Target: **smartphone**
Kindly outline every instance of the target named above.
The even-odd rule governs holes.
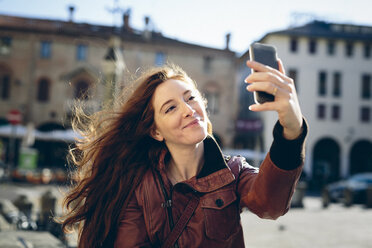
[[[258,43],[254,43],[250,45],[250,60],[256,61],[263,64],[271,67],[278,70],[279,69],[279,65],[278,65],[276,48],[274,46]],[[274,101],[274,96],[265,92],[260,91],[256,91],[252,94],[254,94],[254,101],[258,104],[262,104],[266,102],[273,101]],[[252,73],[255,72],[252,68]]]

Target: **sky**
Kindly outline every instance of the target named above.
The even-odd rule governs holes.
[[[0,14],[13,15],[46,19],[69,20],[68,6],[73,5],[75,9],[74,22],[85,22],[93,24],[121,26],[122,22],[121,12],[130,9],[131,16],[130,23],[133,28],[143,30],[145,26],[144,17],[149,15],[151,28],[170,38],[174,38],[186,42],[221,49],[225,49],[225,34],[231,33],[230,49],[240,54],[245,52],[251,43],[263,37],[266,33],[304,24],[315,19],[330,22],[372,26],[372,0],[281,0],[258,0],[254,1],[246,0],[0,0]],[[118,11],[112,12],[113,8]]]

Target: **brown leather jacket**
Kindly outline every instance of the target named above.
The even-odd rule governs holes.
[[[230,158],[223,156],[218,146],[212,138],[208,138],[204,141],[205,153],[205,163],[200,173],[196,176],[173,186],[167,177],[165,172],[164,155],[160,160],[158,168],[148,171],[141,182],[123,213],[115,243],[115,248],[134,247],[160,247],[162,243],[170,233],[170,228],[168,216],[164,203],[164,197],[158,175],[162,178],[167,194],[172,198],[172,216],[175,224],[180,217],[185,207],[193,195],[199,196],[199,203],[193,215],[177,241],[180,247],[244,247],[243,233],[240,221],[240,213],[243,207],[247,207],[252,212],[263,218],[275,219],[284,214],[288,211],[291,197],[302,170],[303,158],[303,145],[307,130],[297,144],[291,144],[297,147],[300,164],[292,166],[289,170],[280,168],[271,160],[272,156],[269,152],[259,169],[251,166],[241,157],[234,157]],[[278,141],[277,147],[282,147],[284,141]],[[274,149],[273,153],[280,154],[280,151]],[[286,153],[294,153],[285,149]],[[287,149],[292,148],[287,143]]]

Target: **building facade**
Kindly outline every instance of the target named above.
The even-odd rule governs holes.
[[[98,111],[105,99],[112,97],[116,89],[121,89],[127,85],[138,71],[153,66],[160,66],[168,62],[181,66],[196,82],[199,88],[208,101],[208,110],[214,129],[215,135],[225,148],[231,146],[234,133],[234,124],[237,102],[235,84],[235,72],[236,58],[235,53],[227,49],[218,49],[200,46],[165,37],[160,33],[148,29],[142,30],[136,30],[129,26],[129,17],[126,13],[122,27],[102,26],[69,21],[33,19],[20,17],[0,15],[0,122],[6,124],[7,115],[11,109],[18,109],[22,114],[22,124],[32,123],[38,130],[45,131],[56,129],[64,129],[70,125],[70,117],[74,101],[78,99],[84,102],[88,112]]]
[[[237,94],[239,99],[239,104],[237,110],[237,116],[235,124],[235,134],[234,138],[233,143],[235,149],[241,149],[248,150],[252,151],[256,153],[265,153],[266,149],[264,142],[263,135],[264,125],[266,125],[263,120],[261,113],[251,111],[248,109],[250,105],[254,104],[254,98],[252,93],[247,91],[246,88],[248,84],[244,82],[245,78],[251,73],[251,69],[247,67],[246,62],[249,58],[249,51],[248,51],[237,59],[237,86],[238,90]],[[260,159],[249,159],[250,163],[254,164],[258,166],[261,162]]]
[[[307,176],[312,179],[315,185],[321,185],[327,182],[337,180],[359,172],[372,171],[372,53],[372,27],[344,24],[329,23],[320,21],[314,21],[304,25],[266,34],[259,42],[274,45],[285,66],[287,74],[294,79],[302,110],[309,123],[310,129],[307,143],[305,171]],[[265,123],[264,134],[265,145],[268,150],[272,139],[272,128],[277,118],[276,113],[263,113],[262,117]]]

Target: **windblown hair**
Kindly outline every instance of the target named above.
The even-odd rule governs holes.
[[[78,140],[75,148],[69,150],[70,160],[76,169],[74,177],[75,183],[64,199],[64,205],[67,210],[66,215],[60,220],[64,231],[69,231],[75,227],[79,227],[79,236],[78,247],[83,248],[106,247],[113,247],[122,212],[126,207],[135,189],[141,181],[146,171],[158,164],[160,154],[167,149],[164,142],[159,142],[151,137],[151,132],[155,130],[154,117],[154,110],[152,104],[152,97],[158,85],[170,79],[177,79],[196,86],[195,82],[189,78],[183,70],[173,64],[158,68],[154,68],[141,75],[135,82],[136,87],[127,98],[124,92],[114,105],[89,116],[80,111],[75,111],[75,116],[73,124],[74,129],[82,134],[82,138]],[[213,133],[211,124],[208,119],[208,134]]]

